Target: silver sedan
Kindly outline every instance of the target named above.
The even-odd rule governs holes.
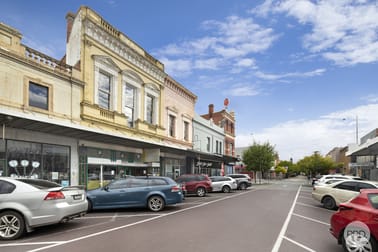
[[[86,212],[88,207],[88,203],[86,199],[86,193],[84,189],[78,186],[64,187],[56,183],[44,180],[23,178],[19,179],[4,177],[0,177],[0,240],[8,240],[17,239],[25,233],[31,231],[36,227],[65,222],[77,217],[83,216]]]

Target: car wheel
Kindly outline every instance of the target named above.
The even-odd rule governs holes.
[[[326,196],[325,198],[324,196],[323,202],[323,206],[327,209],[332,210],[336,208],[336,204],[335,200],[331,197],[330,196]]]
[[[23,218],[19,213],[12,211],[6,211],[0,214],[0,240],[11,240],[16,239],[23,235],[25,231],[25,223]]]
[[[366,238],[357,234],[351,234],[345,239],[344,235],[342,235],[342,245],[345,252],[356,251],[365,252],[369,252],[378,251],[377,242],[371,235],[369,240]]]
[[[206,188],[200,187],[198,188],[197,188],[196,192],[197,196],[202,197],[206,195],[206,190],[204,189]]]
[[[222,188],[222,192],[225,193],[229,193],[231,190],[232,189],[228,186],[223,186]]]
[[[91,212],[93,210],[93,206],[92,202],[88,199],[87,200],[88,203],[87,212]]]
[[[247,187],[246,183],[241,183],[239,186],[240,190],[246,190]]]
[[[164,208],[165,202],[164,204],[164,199],[162,197],[155,195],[157,196],[153,196],[148,199],[148,208],[152,211],[156,212],[162,210]]]

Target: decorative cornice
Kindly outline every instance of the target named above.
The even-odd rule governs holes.
[[[144,72],[150,75],[161,82],[163,82],[166,74],[157,67],[151,63],[149,59],[147,59],[139,54],[127,44],[123,42],[119,39],[119,33],[116,33],[117,37],[113,36],[114,32],[110,33],[105,29],[91,21],[90,19],[86,18],[83,22],[84,30],[85,34],[105,47],[112,51],[118,55],[123,59],[131,63],[136,66]],[[152,56],[146,55],[150,57]]]

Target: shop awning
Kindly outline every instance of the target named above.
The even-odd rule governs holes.
[[[371,139],[370,139],[366,142],[365,143],[358,146],[357,148],[351,149],[347,152],[346,151],[346,156],[365,156],[378,155],[378,137],[376,137]]]

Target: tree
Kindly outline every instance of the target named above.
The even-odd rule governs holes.
[[[252,146],[251,146],[246,150],[244,151],[242,155],[243,163],[245,163],[247,167],[246,169],[249,171],[260,171],[262,175],[264,172],[268,171],[273,167],[276,154],[274,147],[267,142],[263,144],[261,144],[254,142]],[[255,182],[256,180],[256,175],[255,177]]]
[[[317,152],[315,152],[312,156],[308,156],[297,162],[297,165],[301,171],[305,172],[307,175],[314,176],[317,174],[328,174],[329,170],[336,168],[336,164],[331,158],[327,157],[323,157]]]
[[[287,161],[283,160],[284,161],[280,161],[278,165],[280,167],[285,167],[287,170],[286,176],[288,177],[291,176],[295,176],[299,174],[300,172],[298,166],[291,161]]]

